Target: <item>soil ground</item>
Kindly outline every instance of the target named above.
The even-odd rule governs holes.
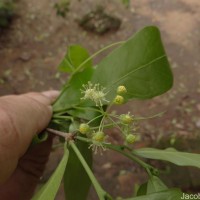
[[[108,1],[104,0],[87,0],[79,1],[73,0],[70,11],[65,19],[60,17],[56,16],[53,6],[56,0],[18,0],[16,4],[16,16],[9,29],[1,32],[0,39],[0,95],[15,94],[19,94],[30,91],[41,91],[51,89],[59,89],[65,78],[57,76],[57,67],[65,52],[68,45],[73,44],[80,44],[87,48],[92,54],[100,48],[110,43],[126,39],[139,29],[147,25],[155,25],[160,28],[166,51],[169,57],[174,75],[174,88],[160,97],[145,101],[135,101],[126,105],[122,111],[131,111],[136,115],[149,116],[158,112],[167,111],[162,118],[146,120],[140,124],[140,131],[142,140],[136,146],[145,146],[149,145],[160,146],[160,142],[166,137],[179,138],[188,138],[179,144],[179,149],[194,151],[198,152],[199,140],[197,139],[200,132],[200,31],[200,0],[175,0],[171,1],[165,0],[137,0],[131,1],[131,5],[128,10],[117,0]],[[94,167],[95,172],[98,178],[108,192],[115,196],[121,196],[126,197],[130,195],[134,192],[134,184],[138,184],[144,181],[146,176],[138,166],[134,165],[126,159],[111,152],[106,152],[104,157],[95,156]],[[106,11],[118,17],[122,20],[121,28],[117,31],[99,36],[85,31],[77,25],[76,20],[99,4],[105,6]],[[173,186],[181,186],[183,181],[186,189],[195,187],[195,191],[200,191],[200,184],[195,177],[200,173],[196,171],[192,171],[188,180],[182,181],[175,180],[170,183]],[[52,153],[44,176],[48,177],[59,161],[61,153],[60,151]],[[63,190],[61,188],[56,199],[58,200],[63,199]],[[97,199],[93,191],[88,199],[93,200]],[[168,141],[163,143],[162,147],[168,146]]]

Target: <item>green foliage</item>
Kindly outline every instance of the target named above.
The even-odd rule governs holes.
[[[66,16],[69,11],[69,9],[71,1],[69,0],[59,0],[56,4],[55,2],[54,8],[56,9],[56,13],[57,15],[62,17],[66,17]]]
[[[81,67],[81,71],[73,76],[69,83],[64,87],[66,87],[54,105],[54,110],[65,109],[81,103],[80,100],[81,95],[80,90],[81,86],[91,79],[93,83],[98,83],[110,91],[109,94],[108,100],[112,100],[115,94],[115,89],[120,85],[125,85],[128,91],[126,98],[130,100],[131,98],[146,99],[162,94],[171,88],[173,83],[172,75],[166,55],[164,51],[159,32],[157,28],[153,27],[147,27],[136,33],[136,34],[131,38],[103,59],[97,66],[95,70],[89,67],[87,67],[83,72],[82,69],[86,66]]]
[[[121,0],[123,4],[127,7],[131,6],[130,5],[130,0]]]
[[[200,168],[200,155],[198,154],[182,152],[180,152],[173,148],[169,148],[164,150],[162,150],[151,148],[140,148],[142,149],[134,150],[134,152],[135,154],[142,157],[146,158],[159,160],[168,161],[180,166],[191,166]]]
[[[159,177],[153,176],[149,178],[148,182],[145,183],[140,186],[137,192],[137,196],[140,196],[149,194],[159,192],[165,191],[169,188],[158,178]]]
[[[67,53],[62,61],[58,67],[59,70],[63,72],[74,72],[78,66],[84,62],[88,57],[89,59],[89,55],[88,51],[79,45],[72,45],[68,47]],[[90,67],[92,66],[92,63],[90,59],[88,62],[84,64],[83,68]]]
[[[151,176],[147,184],[147,189],[146,194],[151,194],[151,193],[164,191],[168,189],[166,185],[157,177],[156,176],[152,176],[152,178]]]
[[[181,199],[182,195],[182,192],[178,189],[169,189],[169,190],[158,192],[153,193],[146,195],[144,195],[136,197],[125,199],[123,200],[177,200]]]
[[[76,155],[72,149],[71,150],[71,147],[69,148],[70,154],[67,166],[65,171],[64,178],[64,187],[66,198],[70,200],[83,200],[87,199],[88,193],[91,183],[91,182],[88,176]],[[88,144],[80,141],[79,140],[76,144],[79,150],[84,158],[87,162],[88,166],[92,167],[92,152],[88,148]],[[77,182],[78,184],[78,191],[77,188]]]
[[[181,191],[176,189],[169,189],[159,178],[157,169],[143,161],[139,157],[162,160],[168,161],[181,166],[200,166],[200,155],[182,152],[179,152],[173,149],[160,150],[151,148],[145,148],[134,150],[125,144],[134,142],[136,135],[133,131],[135,122],[144,118],[135,116],[130,114],[122,115],[113,114],[108,112],[114,101],[119,95],[119,87],[120,89],[120,97],[126,100],[139,99],[148,99],[162,94],[170,89],[173,83],[173,76],[162,43],[159,30],[155,27],[151,26],[145,28],[138,32],[128,40],[124,42],[119,42],[108,46],[91,56],[89,54],[86,49],[78,45],[74,45],[69,47],[64,59],[59,66],[61,71],[70,73],[70,77],[63,87],[60,95],[53,106],[54,114],[52,119],[51,128],[55,128],[51,132],[63,137],[66,141],[69,152],[69,159],[66,167],[66,161],[58,168],[53,176],[39,193],[43,199],[48,199],[45,195],[48,190],[53,189],[50,194],[54,197],[64,171],[65,166],[64,182],[66,198],[69,200],[86,200],[90,184],[92,183],[100,200],[112,200],[112,198],[100,185],[92,172],[92,153],[91,148],[95,152],[102,152],[106,148],[118,152],[144,168],[148,174],[149,178],[147,182],[141,185],[137,193],[137,197],[133,197],[126,200],[172,200],[179,199],[182,195]],[[124,145],[116,145],[107,143],[104,129],[114,127],[119,128],[121,136],[124,140]],[[119,46],[94,67],[92,65],[92,59],[103,51],[116,45]],[[79,124],[87,124],[89,128],[84,135],[79,132]],[[126,121],[122,120],[121,116],[126,116]],[[56,130],[63,130],[66,132],[60,132]],[[130,137],[128,141],[126,136]]]
[[[13,15],[14,5],[13,1],[11,0],[1,0],[0,3],[0,27],[7,27]]]
[[[83,67],[80,72],[75,73],[65,86],[61,94],[53,105],[54,111],[59,110],[67,109],[79,104],[81,96],[80,89],[82,85],[86,83],[90,80],[94,70],[92,67],[92,62],[88,61]],[[59,66],[59,69],[61,69],[66,72],[68,71],[75,72],[80,65],[88,58],[89,58],[89,55],[87,51],[81,47],[77,45],[78,46],[71,46],[64,59]],[[79,59],[75,60],[77,54],[77,58]],[[69,68],[69,64],[70,62],[70,66]],[[72,69],[74,70],[69,70]]]
[[[154,193],[159,192],[165,191],[169,188],[156,176],[151,176],[153,177],[150,177],[148,181],[140,186],[137,192],[137,196],[145,195]]]
[[[45,132],[35,135],[33,139],[32,140],[32,145],[38,144],[43,142],[44,140],[45,142],[48,137],[48,133],[46,132]]]
[[[98,64],[96,69],[92,78],[92,82],[97,83],[103,86],[110,91],[109,94],[108,100],[112,100],[115,94],[115,89],[120,85],[124,85],[127,89],[128,92],[126,96],[127,99],[137,98],[138,99],[146,99],[151,98],[155,96],[160,95],[168,90],[172,87],[173,81],[172,74],[169,65],[162,43],[159,31],[156,27],[146,27],[138,32],[126,42],[112,52],[106,57]]]
[[[50,200],[54,200],[59,187],[65,170],[68,159],[69,152],[68,149],[65,148],[64,154],[62,159],[59,164],[56,170],[45,185],[36,193],[32,199],[33,200],[42,200],[46,199]],[[67,172],[70,173],[70,172],[71,171]]]

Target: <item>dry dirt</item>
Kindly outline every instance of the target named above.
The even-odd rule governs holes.
[[[92,53],[104,46],[113,42],[126,39],[139,29],[147,25],[156,25],[160,28],[162,36],[171,64],[174,75],[174,87],[168,93],[154,99],[140,102],[135,101],[125,106],[123,110],[131,110],[134,114],[139,115],[148,116],[163,111],[167,111],[162,118],[147,120],[140,124],[141,128],[140,131],[142,140],[136,146],[144,146],[148,145],[159,146],[167,146],[170,142],[162,139],[166,137],[179,138],[190,138],[174,145],[182,149],[199,152],[199,139],[197,139],[200,132],[200,31],[200,0],[175,0],[171,1],[167,0],[137,0],[131,1],[131,6],[128,10],[117,0],[108,1],[104,0],[83,0],[81,1],[73,0],[70,12],[65,19],[56,16],[53,6],[56,0],[17,0],[16,16],[8,30],[2,32],[0,36],[0,95],[14,94],[18,94],[30,91],[41,91],[51,89],[59,89],[64,79],[57,76],[57,66],[64,55],[68,44],[80,44],[87,48]],[[145,180],[146,176],[142,171],[142,169],[122,157],[110,152],[106,152],[104,157],[95,157],[94,166],[95,172],[98,178],[108,192],[115,196],[121,196],[126,197],[134,193],[134,184],[138,184]],[[107,12],[119,17],[122,21],[120,30],[99,36],[84,31],[77,25],[76,20],[96,6],[97,4],[104,5]],[[198,171],[188,171],[189,178],[183,181],[178,178],[168,183],[171,185],[181,186],[185,189],[191,189],[196,191],[200,191],[200,181],[195,177],[200,176]],[[51,158],[44,176],[48,177],[51,172],[59,161],[61,152],[53,152]],[[61,188],[56,199],[59,200],[63,199],[63,190]],[[97,199],[93,191],[88,199],[93,200]]]

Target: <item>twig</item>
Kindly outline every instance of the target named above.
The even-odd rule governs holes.
[[[66,138],[67,134],[67,133],[60,131],[49,128],[45,129],[50,133],[52,133],[59,136]]]

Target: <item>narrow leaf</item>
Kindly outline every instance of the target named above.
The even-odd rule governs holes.
[[[69,149],[70,153],[69,160],[65,171],[64,180],[64,187],[66,199],[73,200],[86,200],[91,183],[91,182],[88,176],[79,160],[74,152],[71,147]],[[80,151],[90,167],[92,167],[92,153],[90,149],[88,149],[88,144],[80,141],[77,141],[76,143]]]
[[[68,159],[69,152],[68,149],[65,149],[63,157],[56,170],[44,186],[36,193],[32,199],[33,200],[42,200],[46,199],[50,200],[54,200],[57,192],[59,188],[61,182],[65,169]]]
[[[153,148],[140,148],[142,149],[134,150],[134,152],[135,154],[142,157],[151,159],[155,159],[159,160],[168,161],[180,166],[191,166],[200,168],[200,154],[191,153],[181,152],[177,151],[176,149],[170,148],[163,150],[161,150]]]

